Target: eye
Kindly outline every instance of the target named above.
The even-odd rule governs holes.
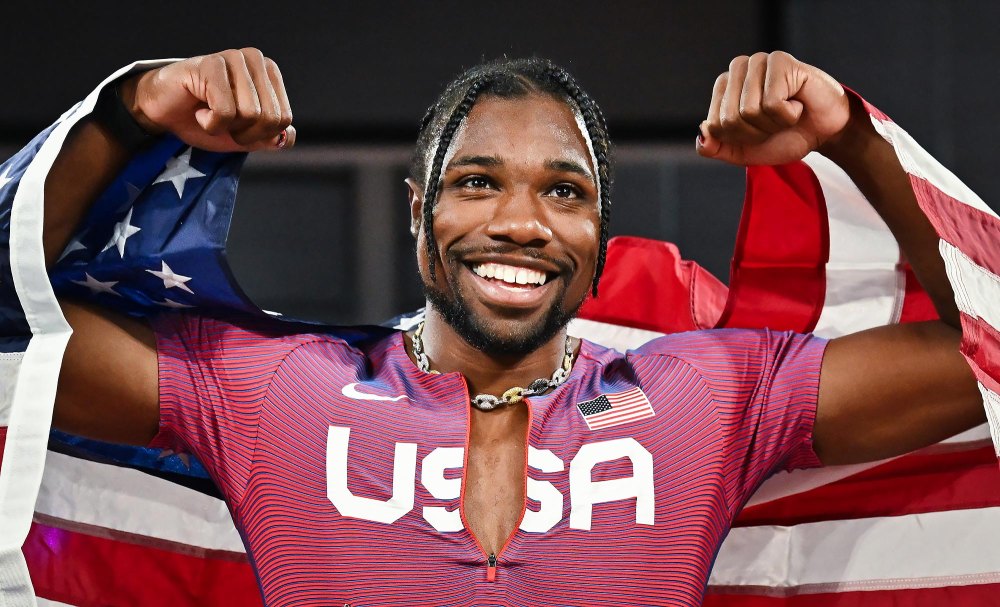
[[[492,188],[492,181],[486,177],[481,175],[471,175],[460,180],[457,185],[460,187],[475,189],[487,189]]]
[[[580,190],[574,185],[567,183],[560,183],[553,187],[549,192],[550,195],[560,198],[577,198],[581,196]]]

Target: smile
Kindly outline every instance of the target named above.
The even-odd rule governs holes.
[[[493,279],[511,285],[524,285],[539,286],[544,285],[547,280],[546,273],[536,270],[527,268],[495,263],[482,263],[471,266],[473,272],[482,278]]]
[[[502,308],[533,309],[543,305],[554,283],[546,272],[536,269],[492,262],[472,263],[463,266],[468,270],[476,291],[480,294],[481,300],[488,305]]]

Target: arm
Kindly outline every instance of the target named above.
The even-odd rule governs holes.
[[[150,133],[171,132],[190,145],[215,151],[249,151],[294,145],[294,129],[290,126],[291,112],[278,68],[254,48],[193,58],[133,77],[121,83],[121,99],[141,126]],[[156,434],[159,420],[156,352],[152,331],[144,323],[85,305],[61,300],[64,313],[74,331],[63,359],[55,405],[54,425],[66,431],[108,441],[145,444]],[[45,182],[45,219],[43,234],[46,265],[51,267],[93,202],[127,162],[130,154],[106,127],[89,120],[77,126],[59,154]]]
[[[958,350],[961,332],[953,296],[938,250],[938,237],[918,205],[909,181],[891,146],[875,132],[865,109],[828,75],[781,52],[736,58],[716,82],[709,117],[702,125],[697,149],[701,155],[743,165],[780,164],[798,160],[816,149],[834,161],[848,174],[887,224],[936,307],[941,321],[881,327],[836,339],[829,344],[822,366],[814,446],[824,463],[839,464],[874,460],[904,453],[939,441],[984,421],[984,412],[973,374]]]

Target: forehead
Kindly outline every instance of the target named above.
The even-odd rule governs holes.
[[[567,103],[547,95],[530,95],[516,98],[484,97],[475,104],[452,142],[453,156],[479,155],[499,156],[509,162],[529,164],[543,164],[552,160],[568,160],[586,167],[594,174],[595,168],[592,163],[584,135],[573,111]]]

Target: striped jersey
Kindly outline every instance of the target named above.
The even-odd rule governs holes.
[[[156,320],[162,427],[152,446],[193,453],[202,461],[226,499],[254,566],[265,605],[349,605],[353,607],[436,605],[700,605],[715,555],[742,505],[768,476],[779,470],[820,465],[811,445],[824,340],[811,336],[755,330],[714,330],[667,335],[625,355],[584,340],[568,381],[545,395],[529,398],[526,506],[518,528],[495,558],[484,553],[464,522],[461,504],[470,400],[463,375],[422,373],[409,359],[402,333],[359,329],[310,334],[262,320],[231,322],[174,313]]]

